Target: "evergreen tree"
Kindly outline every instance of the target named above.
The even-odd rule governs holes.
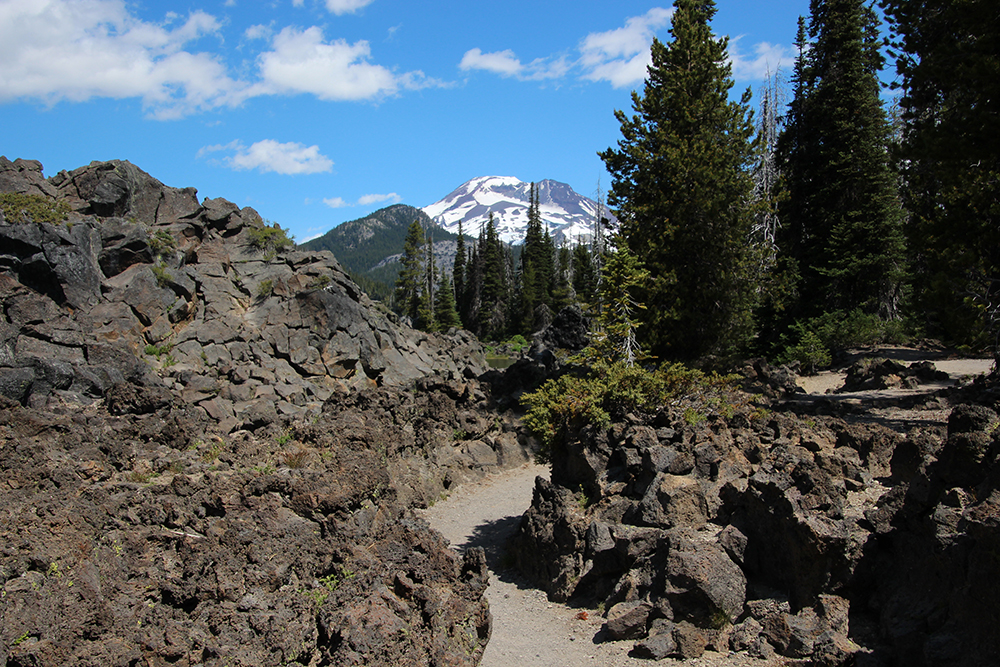
[[[585,305],[594,305],[597,282],[595,274],[595,268],[592,253],[586,244],[579,243],[573,248],[572,255],[573,276],[572,281],[573,288],[578,300]]]
[[[433,242],[430,230],[427,231],[425,246],[425,270],[423,275],[421,295],[419,300],[418,317],[418,328],[424,331],[436,331],[438,327],[435,317],[435,308],[436,302],[434,294],[437,275],[433,247]]]
[[[927,315],[930,332],[963,343],[991,342],[996,349],[1000,325],[1000,129],[1000,6],[993,0],[882,0],[881,4],[893,32],[892,41],[902,92],[900,103],[904,125],[900,158],[904,201],[909,215],[907,230],[916,274],[914,284],[917,303]]]
[[[536,185],[532,182],[530,192],[527,229],[524,243],[521,252],[520,291],[521,311],[520,315],[521,321],[519,327],[522,333],[531,335],[536,329],[538,324],[535,320],[535,311],[540,304],[551,305],[552,257],[550,248],[546,241],[547,234],[543,229]]]
[[[809,32],[813,45],[796,66],[796,94],[787,131],[796,135],[787,140],[790,178],[789,217],[801,279],[802,313],[810,316],[858,308],[886,319],[897,319],[904,267],[904,244],[896,183],[888,153],[889,127],[879,93],[878,73],[883,65],[878,34],[878,16],[863,0],[812,0]]]
[[[459,313],[464,327],[479,334],[478,324],[483,282],[483,264],[480,249],[481,244],[473,243],[472,250],[469,254],[465,272],[466,278],[465,287],[459,305]]]
[[[400,261],[402,265],[396,283],[395,300],[397,311],[402,315],[409,318],[415,327],[418,323],[420,314],[420,300],[424,275],[424,257],[422,251],[424,239],[423,230],[419,220],[414,220],[409,227],[404,242],[404,248]]]
[[[812,89],[812,77],[808,60],[809,45],[805,18],[800,16],[798,20],[797,36],[794,43],[797,53],[791,80],[793,96],[784,119],[784,129],[779,136],[776,149],[782,195],[779,204],[779,214],[782,224],[776,235],[779,256],[791,265],[792,273],[797,273],[798,261],[804,254],[807,201],[812,189],[812,178],[815,170],[809,166],[815,161],[815,144],[803,110]]]
[[[655,39],[651,48],[652,60],[642,95],[633,92],[634,117],[617,110],[623,136],[618,145],[599,154],[614,178],[608,202],[616,209],[628,247],[650,272],[648,324],[641,330],[652,354],[677,358],[695,358],[710,354],[732,354],[745,346],[752,332],[751,312],[753,289],[748,280],[748,240],[753,219],[750,203],[753,184],[750,171],[754,155],[753,127],[748,90],[738,103],[727,99],[733,85],[727,53],[728,39],[716,39],[709,25],[717,9],[711,0],[676,0],[671,29],[672,40],[667,46]]]
[[[481,237],[480,241],[482,260],[482,283],[479,310],[477,320],[478,336],[482,339],[487,340],[503,333],[506,323],[507,301],[506,287],[507,283],[507,265],[503,245],[498,236],[492,211],[484,231],[485,237]]]
[[[557,313],[563,308],[572,304],[576,298],[572,288],[571,276],[572,272],[572,255],[568,246],[564,245],[559,248],[558,255],[558,264],[555,273],[554,288],[552,294],[552,310]]]
[[[644,357],[639,340],[638,331],[643,325],[641,314],[646,308],[640,296],[648,285],[650,274],[637,257],[621,239],[611,239],[616,246],[615,250],[607,255],[602,271],[604,275],[601,285],[602,300],[605,305],[597,319],[597,326],[592,335],[590,350],[604,359],[614,362],[620,361],[629,367]]]
[[[436,292],[435,301],[435,320],[439,329],[446,331],[451,328],[461,328],[462,325],[456,307],[456,301],[452,286],[447,274],[444,274]]]
[[[458,237],[456,243],[456,253],[453,265],[453,272],[454,294],[457,301],[461,301],[465,292],[466,274],[466,262],[467,264],[465,241],[463,231],[462,221],[460,219],[459,226]]]

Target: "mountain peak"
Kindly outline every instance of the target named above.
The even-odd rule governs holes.
[[[422,209],[437,224],[452,233],[457,233],[460,221],[464,232],[475,237],[488,220],[492,211],[500,238],[506,243],[519,243],[523,241],[527,227],[527,217],[530,200],[531,184],[509,176],[485,176],[472,179],[464,183],[443,199]],[[599,208],[596,202],[575,192],[568,184],[546,179],[537,183],[540,215],[557,242],[574,242],[590,239]],[[603,215],[612,218],[605,208]]]

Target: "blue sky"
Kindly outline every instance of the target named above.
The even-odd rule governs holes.
[[[477,175],[505,175],[531,182],[551,177],[590,197],[610,183],[597,152],[615,144],[620,135],[614,109],[630,110],[632,89],[641,89],[652,36],[668,41],[671,3],[628,0],[547,0],[492,2],[369,0],[192,0],[181,2],[100,0],[0,0],[0,155],[41,160],[47,177],[98,160],[127,159],[169,186],[197,188],[201,197],[224,197],[286,227],[300,242],[394,202],[426,207]],[[790,72],[797,17],[808,13],[808,0],[719,0],[714,31],[729,36],[737,90],[758,89],[768,68]]]

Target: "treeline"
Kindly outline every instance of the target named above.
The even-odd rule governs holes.
[[[529,335],[548,324],[556,312],[567,305],[578,304],[587,307],[595,302],[597,291],[597,268],[593,256],[593,240],[570,247],[566,245],[557,246],[541,220],[536,186],[532,183],[526,237],[522,246],[514,248],[500,240],[492,214],[475,239],[468,238],[460,224],[455,258],[452,267],[435,266],[432,237],[418,219],[410,225],[404,246],[394,297],[395,308],[417,328],[432,331],[458,326],[468,329],[484,340],[497,340],[520,334]]]
[[[397,284],[396,303],[423,329],[458,321],[485,340],[535,331],[560,307],[576,301],[592,308],[597,336],[618,358],[722,362],[752,353],[821,367],[838,349],[925,337],[996,353],[1000,328],[1000,7],[992,0],[879,0],[889,30],[867,0],[811,0],[810,15],[799,20],[789,102],[785,104],[777,75],[768,79],[755,120],[749,90],[733,101],[728,43],[711,32],[716,5],[710,0],[676,0],[667,44],[654,39],[645,87],[632,95],[632,115],[616,110],[622,136],[617,145],[599,153],[613,179],[607,202],[620,220],[605,244],[556,248],[539,220],[536,193],[532,194],[529,229],[519,259],[498,237],[491,221],[472,244],[462,233],[451,277],[413,258]],[[896,63],[893,104],[887,109],[880,80],[887,52]],[[409,251],[420,257],[417,228]],[[449,314],[448,294],[455,298],[455,318]]]
[[[753,352],[823,365],[833,349],[927,335],[974,347],[995,346],[1000,325],[1000,149],[1000,56],[1000,5],[988,0],[880,1],[890,29],[886,41],[875,9],[864,0],[812,0],[808,19],[800,19],[790,102],[785,108],[773,79],[764,93],[757,123],[751,110],[749,89],[737,102],[729,98],[733,86],[726,39],[717,39],[710,26],[716,10],[714,1],[677,0],[667,44],[654,39],[651,64],[642,94],[633,92],[633,115],[616,112],[623,135],[617,146],[600,153],[613,179],[608,201],[621,222],[618,240],[648,273],[632,290],[634,300],[647,306],[639,320],[637,339],[647,354],[672,360],[725,359]],[[897,67],[898,113],[888,114],[879,80],[887,41]]]

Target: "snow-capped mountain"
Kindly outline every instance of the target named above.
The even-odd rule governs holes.
[[[492,211],[499,236],[504,242],[517,244],[523,241],[527,227],[531,185],[513,177],[488,176],[475,178],[463,184],[443,199],[421,209],[439,225],[450,232],[457,234],[460,220],[465,234],[470,237],[477,237]],[[557,243],[564,240],[571,243],[588,240],[593,233],[598,207],[596,202],[577,193],[567,184],[551,180],[543,180],[537,184],[540,216]],[[605,208],[604,217],[614,218]]]

